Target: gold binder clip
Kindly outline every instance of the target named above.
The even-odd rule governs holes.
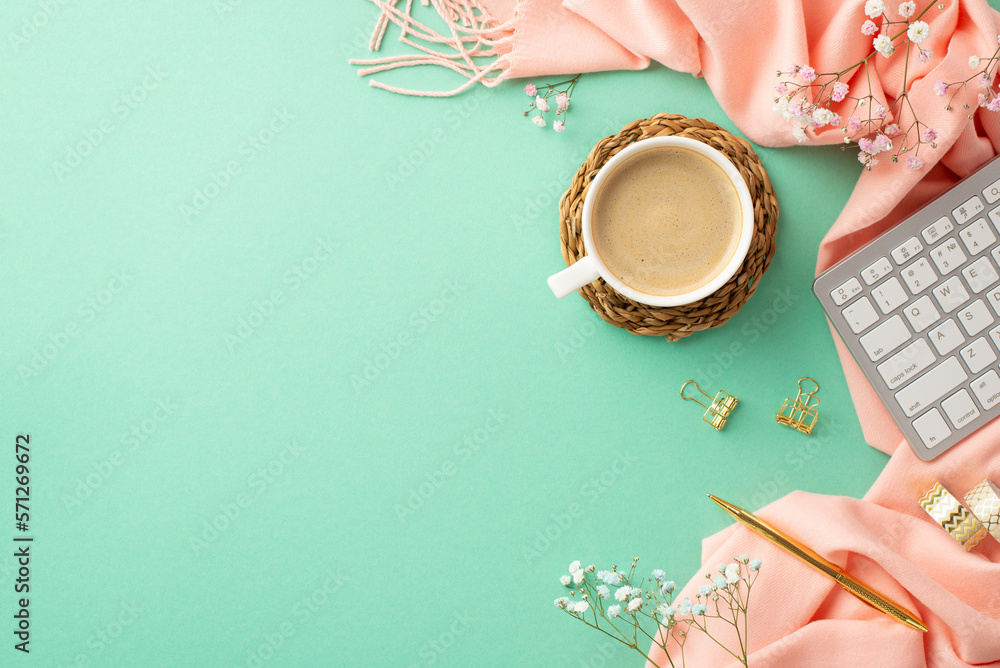
[[[777,415],[777,422],[795,429],[806,434],[810,434],[818,419],[818,412],[815,407],[821,402],[815,395],[819,388],[818,383],[813,378],[803,377],[798,382],[798,395],[794,400],[787,398],[783,403]],[[803,392],[803,384],[806,380],[816,386],[809,392]]]
[[[689,380],[683,384],[680,392],[683,399],[694,401],[707,409],[702,419],[718,430],[722,429],[731,413],[738,403],[737,398],[721,390],[713,398],[702,390],[694,380]],[[711,405],[706,405],[693,396],[688,397],[684,396],[684,389],[690,384],[694,384],[696,390],[711,401]]]

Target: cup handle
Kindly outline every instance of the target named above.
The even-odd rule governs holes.
[[[596,263],[590,255],[581,258],[573,264],[548,278],[547,282],[554,295],[560,299],[590,283],[600,278]]]

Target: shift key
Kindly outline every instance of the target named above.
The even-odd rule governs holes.
[[[949,358],[895,394],[895,398],[907,417],[912,417],[934,403],[962,383],[968,379],[967,374],[955,356]]]

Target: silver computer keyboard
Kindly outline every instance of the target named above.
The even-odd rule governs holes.
[[[816,278],[812,287],[827,315],[917,455],[926,461],[934,458],[1000,414],[1000,198],[1000,157],[992,160],[934,201]]]

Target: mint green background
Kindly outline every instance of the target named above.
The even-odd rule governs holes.
[[[852,154],[828,148],[758,149],[779,195],[778,251],[753,300],[726,326],[673,345],[606,326],[577,295],[555,301],[544,279],[561,268],[555,199],[594,141],[634,119],[665,110],[710,119],[734,131],[703,81],[655,66],[644,72],[587,74],[578,86],[564,135],[524,120],[523,81],[444,100],[412,99],[372,89],[345,60],[362,56],[375,8],[364,2],[240,3],[221,16],[209,0],[175,6],[95,2],[64,5],[23,45],[9,39],[42,4],[15,1],[1,6],[4,176],[0,181],[0,290],[3,430],[2,505],[11,507],[14,436],[25,431],[32,437],[32,654],[14,652],[7,627],[0,663],[68,667],[82,655],[95,666],[240,665],[284,625],[290,632],[264,666],[584,666],[641,664],[553,608],[559,577],[574,558],[606,568],[640,554],[642,569],[661,567],[680,583],[697,573],[701,539],[727,526],[729,520],[703,497],[709,491],[754,509],[795,489],[856,496],[864,495],[887,459],[864,443],[823,314],[809,291],[819,242],[845,203],[861,167]],[[821,382],[821,426],[810,438],[774,424],[775,411],[804,374]],[[688,377],[739,396],[740,404],[724,431],[715,433],[676,392]],[[179,209],[234,159],[240,171],[203,212],[186,222]],[[53,164],[101,123],[112,130],[72,172],[59,179]],[[252,160],[240,146],[269,123],[276,108],[295,116]],[[149,66],[167,77],[123,118],[114,105],[143,81]],[[14,559],[0,556],[0,616],[12,628]],[[419,87],[454,86],[454,77],[414,69],[385,79]],[[504,421],[474,452],[459,443],[490,423],[491,410]],[[109,645],[97,633],[114,632],[124,601],[142,611]],[[74,332],[35,375],[24,370],[68,329]],[[260,322],[253,313],[276,290],[282,302]],[[103,292],[117,270],[133,278],[117,295]],[[400,517],[399,509],[435,478],[419,508]],[[218,535],[204,534],[206,521],[224,526],[227,503],[239,512]],[[318,237],[332,239],[335,251],[312,263]],[[257,322],[248,339],[229,343],[248,317]],[[368,362],[383,365],[368,384],[355,387]],[[177,405],[163,422],[154,421],[158,400]],[[450,280],[460,291],[451,303],[437,302]],[[574,503],[581,513],[559,528],[557,520]],[[296,286],[290,275],[299,266],[315,270]],[[288,439],[303,450],[279,463]],[[0,531],[6,544],[15,530],[8,514]],[[133,449],[129,432],[152,431]],[[738,342],[743,353],[727,361],[724,352]],[[390,30],[385,53],[398,52]],[[91,313],[88,299],[109,302]]]

